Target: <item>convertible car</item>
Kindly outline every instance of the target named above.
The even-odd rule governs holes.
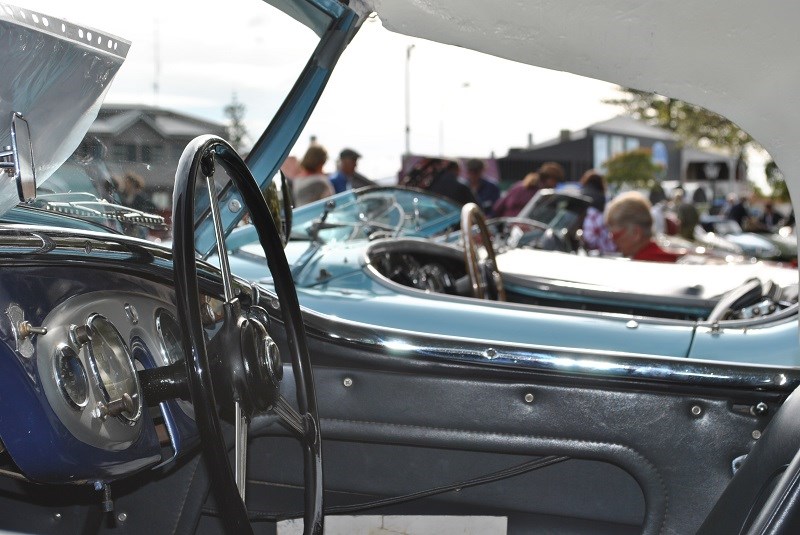
[[[388,29],[473,49],[525,63],[613,80],[628,87],[659,91],[721,112],[758,138],[788,177],[800,177],[800,157],[793,148],[800,122],[788,120],[796,100],[796,5],[708,2],[692,6],[692,15],[671,5],[615,0],[594,4],[543,0],[492,5],[446,0],[433,4],[409,1],[235,0],[224,4],[71,4],[0,5],[0,44],[4,52],[0,97],[3,180],[0,184],[0,300],[0,530],[29,533],[286,533],[301,523],[304,534],[321,534],[325,525],[355,533],[364,518],[377,514],[383,527],[411,517],[438,522],[442,532],[505,533],[796,533],[799,525],[800,433],[797,424],[796,275],[752,273],[756,279],[729,288],[727,275],[673,287],[681,293],[638,312],[630,302],[605,311],[573,305],[647,278],[669,286],[673,274],[656,268],[645,276],[629,261],[606,258],[614,279],[609,288],[544,288],[529,276],[530,250],[515,247],[493,257],[479,214],[469,207],[459,214],[464,248],[415,237],[425,224],[437,225],[437,206],[403,211],[414,232],[396,236],[396,222],[382,221],[380,200],[357,229],[334,219],[328,202],[317,204],[305,223],[287,209],[286,185],[278,170],[300,135],[345,48],[365,22],[379,18]],[[163,60],[180,58],[152,88],[157,98],[201,107],[209,84],[269,77],[266,102],[280,82],[289,80],[285,99],[271,110],[269,125],[244,160],[229,142],[213,134],[197,136],[176,153],[156,133],[179,131],[173,116],[130,126],[128,116],[104,124],[112,144],[78,164],[120,175],[134,162],[148,184],[173,184],[171,218],[165,221],[104,197],[92,172],[82,191],[61,191],[60,168],[80,146],[104,98],[117,85],[140,97]],[[237,277],[225,243],[246,214],[253,223],[266,265],[261,276]],[[171,248],[122,233],[169,225]],[[282,57],[293,46],[310,48],[306,65],[290,75]],[[246,70],[231,51],[264,59],[264,69]],[[362,236],[334,249],[322,240],[355,231]],[[140,49],[122,37],[127,30],[153,40]],[[561,315],[575,318],[570,330],[545,320]],[[289,230],[304,229],[304,242],[293,246]],[[413,314],[430,318],[423,330]],[[216,252],[218,266],[203,261]]]
[[[676,265],[630,261],[624,258],[590,256],[580,249],[577,234],[587,202],[579,195],[542,190],[518,217],[484,221],[479,209],[462,208],[432,193],[399,187],[353,189],[295,210],[286,251],[301,304],[317,312],[360,323],[426,333],[499,342],[529,343],[581,350],[626,351],[630,353],[794,366],[800,364],[797,322],[797,271],[737,257],[730,261],[689,251]],[[269,285],[272,280],[253,224],[235,228],[225,241],[232,272],[246,279]],[[207,260],[218,266],[218,257],[212,252]],[[766,346],[776,348],[766,353],[759,350]],[[482,227],[487,238],[475,232]]]

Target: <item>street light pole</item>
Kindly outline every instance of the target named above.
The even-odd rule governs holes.
[[[405,155],[410,155],[410,78],[410,62],[411,52],[415,46],[413,43],[407,46],[406,52],[405,75]]]

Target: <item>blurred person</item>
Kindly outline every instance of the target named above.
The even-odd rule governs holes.
[[[594,169],[590,169],[583,174],[579,181],[580,185],[580,193],[592,199],[592,203],[587,209],[582,228],[583,232],[582,237],[584,245],[587,249],[605,253],[616,252],[616,247],[604,222],[604,213],[606,202],[606,186],[604,176]]]
[[[691,202],[687,202],[684,197],[684,190],[677,187],[673,193],[673,208],[679,221],[679,228],[678,235],[686,240],[694,241],[694,236],[695,228],[699,222],[699,214],[696,208]]]
[[[742,197],[732,204],[726,215],[728,219],[736,221],[743,229],[749,219],[750,215],[746,199]]]
[[[555,162],[546,162],[535,172],[530,173],[510,188],[495,204],[492,209],[494,217],[515,217],[541,188],[553,188],[564,179],[565,174],[562,166]]]
[[[144,178],[137,174],[132,172],[126,172],[123,176],[120,182],[120,199],[122,204],[136,210],[150,214],[155,214],[157,210],[155,205],[144,193]],[[143,239],[148,237],[149,231],[145,226],[127,223],[123,225],[123,230],[126,234]]]
[[[328,197],[334,193],[333,187],[327,174],[323,173],[323,168],[328,158],[327,152],[322,146],[314,144],[309,147],[301,160],[298,174],[292,180],[295,205],[297,207]]]
[[[335,193],[340,193],[346,190],[359,188],[371,185],[375,183],[356,171],[358,161],[362,156],[353,149],[345,148],[340,152],[339,159],[338,168],[336,172],[330,176],[330,180],[334,189]]]
[[[656,182],[650,189],[648,198],[652,206],[651,211],[653,218],[653,234],[668,234],[667,223],[667,209],[668,205],[666,195],[662,186]]]
[[[478,204],[478,200],[467,186],[458,179],[459,173],[459,166],[457,162],[440,158],[421,158],[399,181],[398,185],[423,189],[450,199],[460,206],[472,202]]]
[[[280,168],[281,172],[289,179],[293,179],[300,174],[300,163],[297,157],[289,155],[283,163]]]
[[[681,256],[661,249],[653,239],[652,234],[653,219],[651,213],[651,204],[644,196],[637,192],[631,191],[619,195],[608,204],[605,219],[606,225],[619,252],[624,256],[634,260],[664,262],[675,262]]]
[[[666,204],[666,200],[661,200],[652,204],[651,215],[653,218],[653,235],[663,234],[667,234]]]
[[[485,165],[482,160],[473,158],[467,161],[466,166],[466,174],[467,184],[478,201],[478,204],[487,217],[491,217],[493,213],[492,209],[495,203],[500,198],[500,191],[499,187],[494,181],[484,177]]]
[[[128,172],[123,175],[121,194],[121,199],[123,204],[137,210],[148,213],[156,213],[156,208],[154,204],[144,193],[144,178],[137,174],[132,172]]]
[[[780,223],[785,217],[774,209],[772,202],[767,202],[764,207],[764,211],[759,220],[759,225],[762,230],[772,232]]]

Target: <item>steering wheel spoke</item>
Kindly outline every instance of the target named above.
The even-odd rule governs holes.
[[[248,438],[249,422],[247,417],[242,410],[241,404],[237,401],[235,405],[235,476],[237,488],[239,489],[239,494],[243,503],[245,502],[246,494],[247,453],[247,442]]]
[[[187,146],[179,162],[173,199],[174,238],[173,243],[174,270],[179,319],[183,329],[183,343],[189,377],[189,388],[202,448],[225,522],[231,533],[253,533],[245,506],[249,425],[253,418],[274,408],[280,419],[300,440],[304,458],[305,507],[304,534],[322,534],[323,519],[321,439],[317,422],[316,399],[304,327],[297,297],[280,236],[260,188],[244,162],[228,143],[216,136],[200,136]],[[280,303],[287,344],[292,356],[298,411],[279,395],[282,370],[277,346],[268,333],[266,315],[257,304],[246,307],[237,299],[224,240],[222,220],[214,178],[218,166],[224,170],[242,195],[265,253]],[[208,192],[210,213],[214,224],[224,297],[224,317],[212,339],[207,341],[203,318],[194,243],[195,189],[199,180],[204,180]],[[233,405],[235,434],[234,467],[230,466],[217,407],[228,412]]]
[[[272,410],[279,418],[282,424],[300,440],[304,440],[306,436],[306,427],[304,419],[282,395],[279,395],[274,405]]]

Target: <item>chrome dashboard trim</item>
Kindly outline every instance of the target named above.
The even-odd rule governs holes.
[[[322,315],[304,308],[303,312],[309,336],[330,343],[366,351],[426,362],[459,363],[505,368],[521,372],[542,373],[555,376],[621,380],[710,388],[733,388],[788,393],[800,384],[800,367],[760,366],[738,363],[670,357],[653,357],[648,355],[596,350],[576,350],[567,348],[526,344],[507,345],[493,341],[429,335],[398,329],[380,328]],[[273,315],[273,319],[280,322],[280,318]]]

